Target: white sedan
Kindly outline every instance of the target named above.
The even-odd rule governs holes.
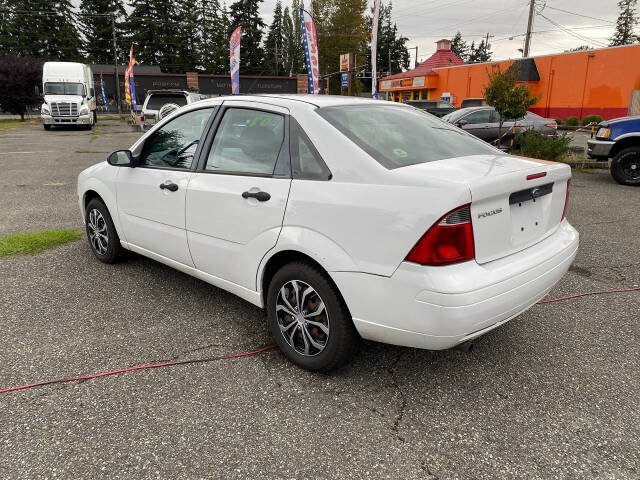
[[[348,361],[360,338],[416,348],[445,349],[469,341],[501,325],[531,307],[559,281],[571,265],[578,248],[578,233],[565,218],[571,171],[567,165],[507,155],[462,131],[410,106],[379,101],[327,96],[237,96],[205,100],[183,107],[153,127],[128,150],[119,151],[79,174],[78,197],[91,247],[97,259],[111,264],[127,249],[142,254],[233,293],[266,310],[270,331],[284,354],[295,363],[309,370],[328,371]]]

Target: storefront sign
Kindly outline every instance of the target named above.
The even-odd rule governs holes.
[[[340,71],[349,71],[351,68],[352,59],[352,54],[347,53],[345,54],[341,54],[340,57]]]
[[[381,89],[384,90],[405,89],[425,87],[425,76],[420,77],[413,77],[400,79],[386,80],[381,82]]]
[[[343,72],[341,75],[341,86],[342,88],[346,88],[348,87],[349,77],[349,73],[347,72]]]

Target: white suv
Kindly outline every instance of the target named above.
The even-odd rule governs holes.
[[[200,100],[208,98],[209,96],[184,90],[149,90],[146,97],[143,105],[140,119],[140,123],[143,129],[151,127],[160,120],[179,108],[185,105],[193,103]]]

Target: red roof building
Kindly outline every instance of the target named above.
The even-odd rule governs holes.
[[[438,75],[433,69],[465,64],[465,62],[451,51],[451,40],[443,39],[436,42],[437,46],[436,52],[425,61],[420,64],[414,69],[385,77],[380,80],[379,91],[384,92],[392,92],[392,99],[395,101],[401,101],[411,99],[423,99],[423,95],[428,89],[437,87]]]

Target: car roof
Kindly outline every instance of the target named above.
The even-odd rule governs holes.
[[[359,97],[355,97],[327,95],[293,94],[289,95],[267,94],[257,94],[255,95],[231,95],[211,98],[198,102],[200,106],[207,103],[216,104],[222,101],[246,101],[263,102],[278,106],[287,107],[306,105],[317,107],[322,107],[346,105],[363,105],[367,104],[384,105],[403,105],[399,103],[393,103],[385,101]]]

